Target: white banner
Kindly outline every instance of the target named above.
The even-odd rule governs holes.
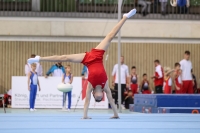
[[[43,77],[39,77],[40,87],[41,85],[41,91],[37,90],[37,94],[35,104],[35,108],[62,108],[63,93],[57,90],[57,85],[62,82],[61,81],[61,77],[48,77],[47,79]],[[13,76],[12,79],[12,108],[29,108],[29,97],[30,93],[28,89],[27,79],[29,79],[27,77],[17,76]],[[79,101],[77,107],[78,108],[83,108],[85,100],[85,95],[81,94],[82,88],[82,78],[80,77],[74,77],[72,85],[73,85],[72,96],[72,101],[71,108],[74,108],[77,102],[79,95],[80,97]],[[96,103],[93,97],[92,95],[89,108],[108,108],[108,101],[106,97],[104,101],[97,103]],[[67,106],[68,104],[68,99],[66,102]]]

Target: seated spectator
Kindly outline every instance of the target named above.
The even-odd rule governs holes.
[[[190,5],[190,0],[172,0],[170,1],[172,6],[174,7],[178,6],[179,8],[179,12],[182,13],[187,13],[188,9]]]
[[[161,4],[161,13],[162,15],[166,15],[166,9],[168,0],[159,0]]]
[[[153,94],[153,90],[152,92],[150,86],[148,79],[147,81],[147,74],[145,73],[144,72],[143,77],[141,84],[140,83],[141,89],[141,93],[144,94],[151,94],[151,91]]]
[[[65,69],[62,65],[62,62],[59,62],[53,65],[52,66],[46,74],[45,78],[46,78],[51,74],[53,75],[51,76],[58,77],[62,77],[65,73]]]
[[[188,0],[179,0],[177,1],[178,3],[177,4],[179,8],[179,13],[183,14],[188,12],[188,9],[190,5],[190,1]]]
[[[134,104],[134,100],[133,97],[134,99],[132,91],[130,90],[129,89],[128,94],[125,99],[125,108],[128,109],[129,109],[129,104]]]
[[[151,6],[151,2],[146,0],[138,0],[138,5],[141,5],[142,7],[142,11],[141,12],[143,16],[145,16],[150,13]],[[147,8],[147,12],[146,14],[146,10]]]

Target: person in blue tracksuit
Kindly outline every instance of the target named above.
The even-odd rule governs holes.
[[[37,91],[37,84],[39,87],[39,91],[41,90],[40,87],[40,86],[37,73],[36,70],[36,65],[37,67],[36,63],[35,63],[31,64],[31,66],[32,72],[31,70],[28,74],[28,89],[30,92],[30,100],[29,98],[30,102],[29,100],[30,104],[29,102],[30,106],[30,111],[36,111],[35,106],[35,102]]]
[[[82,73],[81,74],[83,79],[88,79],[88,69],[84,64],[83,70],[82,68]]]
[[[73,76],[71,72],[71,66],[69,65],[68,64],[65,68],[66,74],[63,75],[62,79],[62,83],[67,83],[71,84],[73,81]],[[71,101],[72,95],[72,91],[68,92],[63,92],[63,100],[62,109],[65,110],[66,110],[66,96],[68,95],[68,109],[67,110],[70,111],[71,107]]]
[[[65,69],[63,65],[62,67],[62,62],[57,62],[57,63],[51,66],[51,67],[46,74],[45,77],[46,79],[51,73],[53,77],[62,77],[63,75],[64,73],[65,75]]]

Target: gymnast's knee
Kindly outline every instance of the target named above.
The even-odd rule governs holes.
[[[66,55],[61,55],[61,61],[70,61],[68,56]]]
[[[107,40],[110,41],[114,38],[114,34],[113,33],[109,33],[106,37]]]

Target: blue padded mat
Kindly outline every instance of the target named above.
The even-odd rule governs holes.
[[[196,112],[200,113],[200,108],[194,107],[159,107],[158,109],[159,111],[157,112],[162,113],[192,113]]]
[[[156,107],[151,107],[136,105],[130,107],[133,108],[133,112],[146,113],[158,113],[158,108]]]
[[[146,94],[137,94],[135,95],[134,96],[134,104],[138,106],[143,106],[160,107],[200,107],[200,95],[198,94],[167,94],[169,95],[163,94],[154,94],[150,95]]]
[[[120,113],[120,119],[109,119],[109,117],[113,115],[111,110],[106,111],[98,110],[90,110],[89,115],[94,119],[88,120],[84,120],[80,119],[82,116],[83,111],[77,112],[62,112],[57,110],[55,111],[38,109],[38,112],[31,113],[27,111],[19,110],[16,112],[9,111],[11,112],[7,114],[0,113],[0,133],[128,133],[126,132],[135,133],[133,132],[140,133],[175,133],[179,132],[184,133],[200,133],[200,115],[196,114],[153,114],[127,113],[129,112],[124,113]]]

